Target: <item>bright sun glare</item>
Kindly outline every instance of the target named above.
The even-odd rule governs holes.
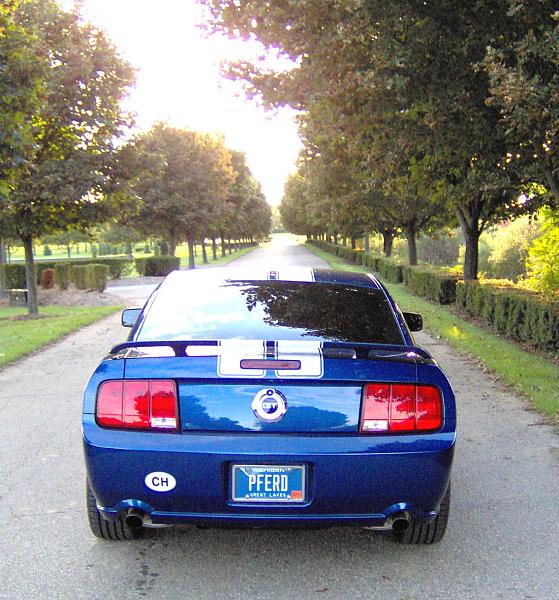
[[[129,107],[137,113],[137,125],[145,130],[158,120],[166,120],[176,126],[223,133],[228,147],[245,152],[250,167],[256,179],[261,183],[268,202],[275,206],[281,199],[285,179],[294,169],[300,146],[293,111],[285,109],[275,113],[267,113],[245,98],[240,86],[220,77],[220,61],[238,58],[255,59],[258,49],[253,45],[230,40],[217,36],[206,37],[196,26],[203,18],[202,8],[193,0],[84,0],[83,13],[85,18],[106,31],[122,55],[137,68],[137,84],[129,100]],[[67,7],[72,5],[71,0],[60,0]]]

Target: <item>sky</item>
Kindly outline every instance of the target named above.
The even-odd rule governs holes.
[[[247,100],[239,84],[226,80],[220,76],[220,64],[223,60],[240,58],[249,59],[257,56],[258,49],[253,45],[216,36],[208,37],[195,26],[203,17],[202,8],[193,0],[85,0],[83,4],[83,16],[89,21],[105,30],[122,56],[137,68],[137,83],[127,104],[137,115],[137,127],[147,129],[156,121],[165,120],[178,127],[186,127],[202,131],[223,132],[228,148],[245,152],[249,166],[255,178],[260,182],[269,204],[279,205],[287,176],[294,171],[300,145],[293,111],[286,109],[276,112],[266,112],[252,101]],[[60,0],[66,7],[72,4],[70,0]]]

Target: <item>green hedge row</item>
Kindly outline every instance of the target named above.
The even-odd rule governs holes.
[[[136,268],[140,276],[166,276],[172,271],[180,268],[180,258],[173,256],[166,256],[162,255],[136,259]]]
[[[324,241],[312,240],[312,244],[326,251],[351,261],[368,266],[385,280],[392,283],[403,282],[414,294],[425,297],[441,304],[455,304],[471,316],[485,320],[497,331],[515,340],[527,343],[539,349],[555,351],[559,350],[559,300],[547,300],[538,294],[517,288],[503,281],[465,282],[455,275],[429,267],[401,265],[392,260],[369,255]]]
[[[538,294],[512,287],[500,281],[496,280],[481,283],[476,281],[460,282],[457,287],[456,304],[471,316],[480,318],[486,321],[497,331],[515,340],[527,343],[537,348],[545,350],[559,350],[559,301],[547,301]]]
[[[415,294],[429,299],[443,305],[453,304],[456,300],[456,292],[459,279],[458,275],[453,275],[432,268],[420,266],[407,266],[403,268],[403,281],[406,287]]]
[[[77,289],[88,290],[96,290],[100,292],[104,291],[106,286],[109,273],[109,266],[102,264],[89,264],[85,265],[73,265],[71,269],[72,277],[73,282]]]
[[[77,265],[98,264],[102,264],[107,266],[109,270],[109,277],[112,279],[118,279],[131,273],[134,265],[134,259],[131,257],[113,257],[109,258],[77,258],[70,261],[64,260],[35,261],[36,283],[40,284],[42,271],[46,269],[56,269],[65,264]],[[20,262],[4,265],[5,280],[7,289],[26,289],[25,263]]]
[[[312,244],[328,252],[350,261],[369,267],[380,275],[381,279],[390,283],[403,283],[415,294],[432,300],[441,304],[450,304],[456,301],[456,284],[459,279],[457,275],[453,275],[431,268],[425,267],[404,265],[395,260],[379,256],[365,254],[362,250],[357,250],[323,241],[311,240]]]

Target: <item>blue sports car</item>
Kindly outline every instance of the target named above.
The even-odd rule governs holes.
[[[372,275],[317,269],[293,268],[259,272],[220,268],[170,273],[142,308],[123,311],[122,324],[132,328],[128,341],[115,346],[91,376],[85,391],[83,410],[83,435],[87,476],[86,489],[89,523],[95,536],[115,540],[136,538],[148,527],[180,525],[239,527],[306,527],[351,525],[391,531],[400,543],[432,544],[444,537],[450,506],[450,478],[456,433],[455,399],[447,378],[429,354],[415,345],[411,332],[422,328],[421,315],[401,312],[382,284]]]

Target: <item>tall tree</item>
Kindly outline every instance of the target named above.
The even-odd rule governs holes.
[[[135,174],[131,186],[140,201],[140,211],[135,223],[150,235],[157,233],[169,239],[170,254],[174,255],[177,242],[187,239],[190,250],[190,268],[194,268],[194,257],[193,248],[196,239],[207,234],[218,219],[218,214],[227,199],[229,190],[235,176],[231,163],[231,156],[220,137],[189,130],[178,129],[159,122],[148,132],[140,134],[127,148],[129,169]]]
[[[559,207],[559,12],[556,0],[509,0],[509,11],[510,27],[494,40],[487,54],[484,65],[490,77],[490,90],[492,95],[486,102],[498,108],[506,129],[507,153],[507,164],[527,182],[537,181],[551,192],[551,203]]]
[[[277,3],[255,0],[240,3],[227,0],[204,0],[214,18],[209,27],[235,37],[259,40],[266,50],[275,51],[292,60],[292,67],[281,72],[270,71],[268,65],[243,63],[230,65],[227,72],[232,77],[244,81],[248,93],[270,106],[290,105],[304,112],[303,126],[320,121],[316,113],[326,114],[336,126],[335,136],[344,136],[363,166],[369,165],[371,180],[377,175],[392,188],[399,179],[427,157],[436,198],[443,186],[465,235],[467,248],[464,270],[466,279],[477,278],[477,252],[479,235],[490,223],[536,207],[531,195],[518,202],[523,183],[511,169],[507,168],[505,131],[496,108],[485,104],[490,90],[487,75],[479,66],[489,45],[511,26],[507,0],[480,0],[473,4],[455,0],[436,2],[354,0],[350,2],[303,0],[297,2]],[[413,151],[398,169],[385,170],[385,162],[376,143],[368,150],[366,141],[374,140],[381,131],[396,153],[409,143]],[[402,118],[414,118],[415,125],[407,141],[400,136]],[[415,204],[431,203],[434,198],[428,195],[412,199]],[[328,109],[312,112],[315,105]]]
[[[2,198],[3,210],[9,217],[25,249],[29,314],[38,313],[33,251],[33,240],[45,234],[73,227],[86,227],[105,217],[111,206],[104,193],[109,185],[115,141],[130,122],[129,115],[121,109],[120,102],[135,78],[130,66],[120,58],[103,32],[82,21],[78,12],[65,12],[54,0],[22,0],[14,12],[15,30],[5,30],[7,36],[21,37],[22,31],[27,36],[37,67],[41,69],[37,102],[15,117],[31,127],[25,127],[26,136],[31,135],[30,152],[25,153],[25,168],[19,177],[11,182],[10,193]],[[2,119],[9,119],[16,107],[4,106]],[[17,76],[7,65],[12,78]]]

